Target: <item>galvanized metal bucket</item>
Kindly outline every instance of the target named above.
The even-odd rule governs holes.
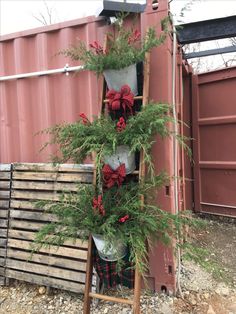
[[[93,239],[99,255],[101,259],[111,262],[116,261],[124,257],[127,253],[127,246],[122,243],[121,240],[116,240],[114,244],[107,243],[102,235],[94,234],[92,234]]]
[[[136,165],[135,164],[135,154],[130,152],[130,150],[129,146],[125,145],[120,145],[122,146],[118,146],[115,154],[110,156],[106,156],[104,159],[104,162],[110,166],[113,170],[116,170],[121,164],[125,164],[126,172],[126,174],[132,173],[135,169]]]
[[[123,69],[117,70],[108,69],[103,72],[107,85],[109,89],[115,89],[113,90],[119,91],[123,85],[129,85],[133,94],[136,95],[138,94],[137,81],[137,75],[136,64],[133,64]]]

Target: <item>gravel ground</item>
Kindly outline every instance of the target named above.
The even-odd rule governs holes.
[[[142,314],[236,314],[236,291],[235,280],[225,283],[217,281],[208,273],[200,267],[192,262],[184,262],[181,277],[181,284],[183,292],[183,297],[179,298],[162,294],[143,293],[141,300]],[[55,289],[51,289],[47,290],[46,287],[42,287],[16,281],[11,281],[9,287],[0,287],[0,313],[21,314],[82,314],[83,304],[83,295],[75,294]],[[221,260],[223,266],[227,268],[229,274],[233,274],[235,267],[235,225],[215,222],[211,222],[211,226],[205,234],[201,233],[201,239],[205,244],[210,243],[212,248],[216,247],[216,255],[225,250]],[[92,307],[91,313],[112,313],[127,314],[131,313],[130,307],[101,301],[96,307]],[[128,297],[131,292],[125,288],[121,290],[117,291],[108,291],[108,294],[118,295],[124,297]],[[224,238],[224,241],[218,241],[217,235],[222,234],[222,231],[228,229],[223,235],[228,234],[228,238]],[[236,274],[231,276],[234,280]],[[213,245],[215,240],[218,245]]]
[[[222,283],[216,281],[207,273],[198,266],[189,261],[184,267],[181,280],[183,292],[183,298],[179,298],[162,294],[153,294],[143,293],[141,301],[142,314],[206,314],[236,314],[236,290]],[[48,290],[44,287],[29,284],[16,281],[12,281],[9,287],[0,287],[0,313],[23,314],[82,314],[83,302],[83,295],[75,294],[55,289]],[[114,304],[107,302],[100,302],[96,308],[93,306],[91,313],[110,313],[129,314],[131,311],[129,306]],[[130,296],[130,291],[124,288],[120,291],[109,291],[108,294],[113,294],[125,297]]]

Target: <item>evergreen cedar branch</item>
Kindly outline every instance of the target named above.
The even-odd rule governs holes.
[[[117,124],[108,116],[94,117],[94,121],[85,123],[85,117],[82,116],[77,122],[69,124],[60,124],[46,130],[51,136],[51,141],[47,144],[56,144],[59,146],[60,156],[54,156],[54,163],[70,161],[77,163],[81,163],[92,153],[96,152],[96,166],[101,170],[102,161],[104,156],[113,155],[118,145],[129,145],[131,153],[143,150],[144,154],[144,159],[148,166],[151,172],[153,168],[150,151],[154,141],[154,135],[158,134],[163,138],[172,135],[167,122],[173,122],[173,118],[170,114],[171,110],[171,106],[164,104],[159,104],[153,103],[146,106],[134,116],[130,116],[126,123],[125,128],[120,132],[117,128]]]
[[[89,233],[100,234],[110,243],[115,243],[118,238],[125,244],[129,245],[131,249],[130,261],[135,265],[142,275],[147,271],[148,263],[147,258],[148,254],[147,241],[150,249],[153,245],[154,241],[159,240],[166,244],[170,244],[174,238],[180,246],[179,236],[182,232],[183,225],[194,226],[196,223],[187,212],[176,214],[172,214],[162,210],[157,205],[151,205],[150,195],[154,195],[153,189],[162,186],[167,179],[166,174],[161,174],[156,176],[154,181],[141,184],[133,182],[123,185],[119,189],[115,188],[108,189],[103,195],[102,202],[105,212],[102,216],[98,210],[94,210],[92,201],[95,194],[95,187],[91,185],[79,184],[76,193],[68,192],[64,192],[61,196],[59,201],[39,201],[36,205],[56,215],[58,221],[45,225],[36,235],[33,249],[37,251],[43,246],[61,246],[66,240],[79,238],[86,239]],[[141,194],[149,199],[149,204],[145,204],[141,207]]]
[[[168,30],[168,18],[161,21],[162,31],[158,38],[154,28],[149,28],[146,32],[144,39],[142,40],[140,34],[137,30],[133,31],[124,27],[124,22],[119,19],[115,26],[117,29],[116,35],[110,34],[112,33],[107,34],[107,48],[105,49],[96,41],[90,44],[90,49],[87,49],[86,45],[83,41],[79,40],[77,44],[69,48],[62,51],[61,53],[73,60],[77,60],[81,61],[87,70],[93,71],[99,75],[106,69],[114,69],[118,70],[139,62],[144,61],[146,52],[147,52],[163,43],[166,37]]]
[[[61,245],[68,239],[80,237],[86,238],[89,233],[101,234],[111,243],[118,238],[130,246],[131,252],[130,259],[143,275],[147,269],[148,262],[147,257],[148,253],[146,244],[147,240],[150,247],[156,238],[166,243],[171,243],[171,239],[179,240],[183,224],[192,225],[196,223],[186,212],[175,215],[162,210],[155,204],[156,189],[162,186],[168,179],[164,172],[156,176],[151,170],[149,178],[140,183],[132,182],[124,184],[117,188],[116,186],[106,190],[101,197],[97,187],[90,185],[79,184],[76,193],[63,191],[58,201],[39,201],[36,205],[56,215],[57,221],[46,225],[38,232],[32,250],[39,250],[42,246]],[[107,154],[112,154],[119,144],[128,144],[133,152],[143,150],[145,154],[145,159],[149,166],[149,170],[153,168],[150,150],[154,140],[154,136],[158,134],[162,137],[171,136],[168,126],[172,119],[169,106],[165,104],[149,104],[134,116],[130,116],[120,131],[115,122],[108,116],[95,117],[91,123],[83,113],[77,123],[58,125],[46,131],[53,137],[51,143],[58,144],[61,152],[60,162],[68,160],[72,160],[77,163],[81,163],[92,152],[97,152],[98,175],[103,163],[103,157]],[[141,205],[141,194],[149,201]],[[100,197],[99,202],[95,207],[94,201]],[[100,177],[98,187],[103,179]],[[154,201],[149,197],[153,195]]]

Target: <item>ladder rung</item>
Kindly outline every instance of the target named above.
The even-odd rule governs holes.
[[[96,293],[89,292],[89,297],[94,298],[95,298],[107,301],[122,303],[126,304],[133,305],[134,301],[133,300],[120,298],[104,295]]]
[[[143,96],[135,96],[134,99],[135,100],[143,99]],[[104,99],[103,101],[104,103],[108,103],[110,101],[108,99]]]

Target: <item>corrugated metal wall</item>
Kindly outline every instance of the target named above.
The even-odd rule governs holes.
[[[34,78],[27,78],[4,82],[0,82],[0,115],[1,119],[0,130],[0,163],[19,162],[47,162],[50,151],[39,153],[40,148],[46,140],[45,136],[35,134],[41,130],[60,122],[76,120],[79,113],[84,112],[89,116],[98,112],[98,78],[87,70],[76,74],[72,73],[68,76],[64,74],[46,75]],[[0,47],[0,76],[4,76],[52,69],[63,68],[67,62],[70,66],[77,65],[61,55],[56,55],[59,51],[66,48],[71,44],[75,43],[76,38],[80,38],[89,43],[95,40],[103,41],[104,30],[108,27],[102,18],[89,18],[68,22],[5,36],[1,36]]]

